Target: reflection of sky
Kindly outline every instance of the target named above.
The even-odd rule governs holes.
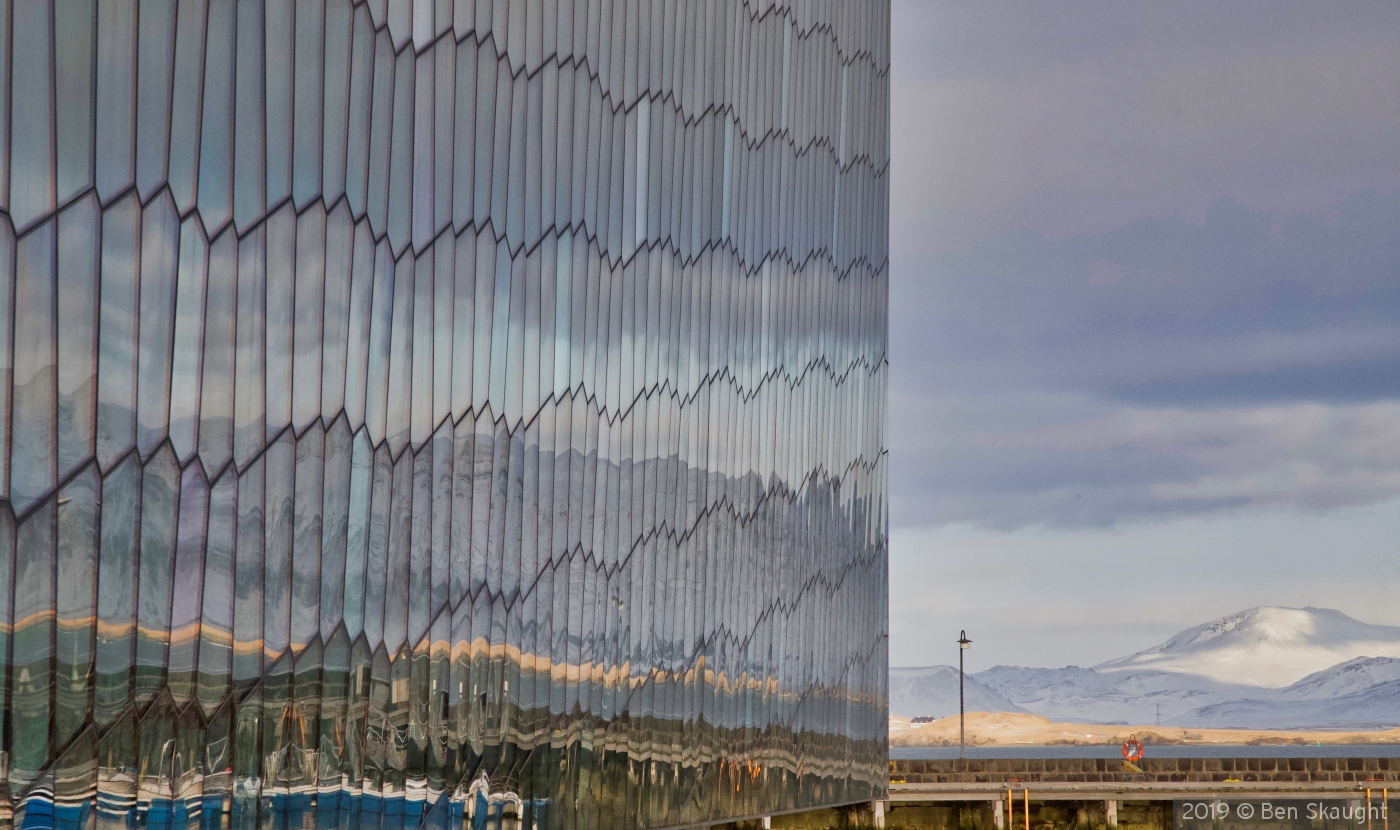
[[[976,641],[971,665],[1092,663],[1155,644],[1181,629],[1257,604],[1328,605],[1369,622],[1400,624],[1400,612],[1385,600],[1400,581],[1400,315],[1400,127],[1400,10],[1388,3],[1177,6],[1150,3],[968,4],[900,1],[894,19],[891,356],[892,552],[892,664],[950,662],[940,634],[966,628]]]

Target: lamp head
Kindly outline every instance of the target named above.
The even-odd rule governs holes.
[[[972,641],[967,638],[965,630],[961,631],[959,640],[957,641],[961,649],[968,649]]]

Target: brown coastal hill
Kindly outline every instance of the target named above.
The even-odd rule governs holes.
[[[966,741],[969,746],[1017,746],[1075,745],[1083,746],[1120,744],[1132,735],[1146,745],[1203,744],[1269,745],[1400,743],[1400,728],[1381,731],[1275,731],[1267,730],[1085,724],[1054,722],[1036,714],[970,712],[966,716]],[[959,741],[959,718],[954,716],[920,724],[912,724],[910,718],[894,717],[889,718],[890,745],[896,747],[935,746],[957,746]]]

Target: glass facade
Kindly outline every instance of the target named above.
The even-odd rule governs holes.
[[[889,3],[746,0],[56,0],[0,5],[0,430],[0,824],[72,828],[665,827],[883,797],[886,759],[886,376]]]

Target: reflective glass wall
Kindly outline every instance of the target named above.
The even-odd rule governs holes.
[[[881,797],[886,761],[886,364],[889,10],[887,2],[684,0],[58,0],[0,5],[0,272],[0,750],[0,823],[77,828],[661,827]]]

